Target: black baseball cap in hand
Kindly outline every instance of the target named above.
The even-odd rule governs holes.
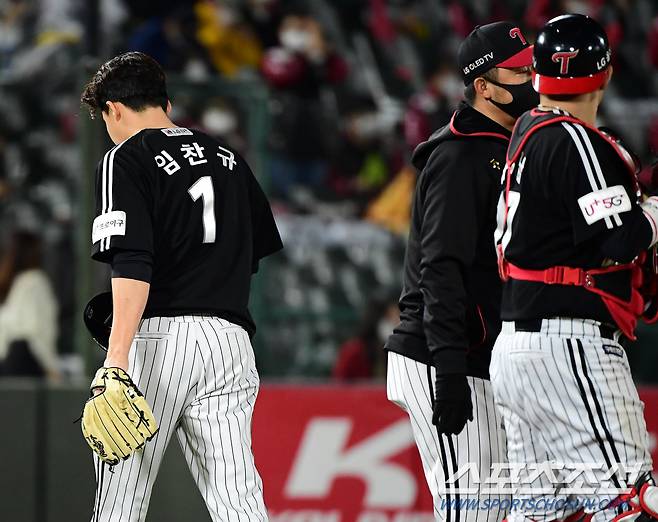
[[[529,45],[519,27],[510,22],[500,21],[475,28],[461,44],[458,51],[458,60],[465,85],[469,85],[476,78],[494,67],[513,68],[529,66],[532,64],[532,53],[533,47]]]

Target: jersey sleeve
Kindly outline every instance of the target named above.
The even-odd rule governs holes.
[[[282,249],[283,245],[269,202],[264,192],[250,169],[248,169],[249,190],[253,233],[253,260],[252,269],[253,273],[257,272],[260,259],[262,259]]]
[[[98,165],[96,173],[96,216],[92,225],[92,258],[98,261],[109,263],[117,250],[141,251],[153,255],[154,251],[153,230],[153,207],[152,188],[149,183],[149,168],[140,155],[139,149],[129,143],[124,143],[109,151]]]
[[[624,170],[614,152],[607,143],[600,143],[601,138],[578,124],[565,121],[562,125],[566,133],[561,137],[564,146],[560,160],[562,168],[558,169],[563,175],[559,180],[560,187],[556,187],[557,191],[566,197],[566,205],[571,218],[574,243],[579,244],[593,237],[622,226],[628,217],[627,213],[637,206],[632,188],[630,175]]]
[[[463,273],[464,267],[472,264],[475,257],[478,236],[488,211],[486,198],[482,197],[489,190],[478,190],[478,184],[483,183],[484,177],[470,162],[461,161],[463,149],[448,152],[444,147],[435,151],[421,173],[414,212],[422,223],[419,240],[421,253],[419,286],[423,296],[423,327],[428,347],[439,373],[462,373],[466,371],[466,351],[468,347],[468,337],[466,321],[468,298]]]

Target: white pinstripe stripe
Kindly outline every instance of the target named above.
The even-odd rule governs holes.
[[[107,162],[110,154],[114,148],[113,148],[105,153],[103,160],[103,164],[101,176],[101,187],[102,185],[101,195],[102,199],[101,214],[105,214],[107,211]],[[101,239],[101,252],[103,249],[103,242]]]
[[[502,332],[494,349],[491,368],[492,382],[497,401],[505,419],[510,451],[510,462],[541,462],[543,458],[531,442],[540,440],[539,449],[550,451],[550,460],[558,462],[584,463],[603,462],[604,451],[612,462],[622,455],[624,467],[640,461],[646,470],[651,468],[646,439],[646,426],[642,417],[642,409],[625,357],[607,354],[603,347],[615,342],[601,338],[598,323],[590,320],[558,318],[543,320],[540,333],[515,332],[513,323],[503,322]],[[536,520],[554,519],[550,512],[526,511],[523,515]],[[627,391],[621,391],[619,380],[627,386]],[[535,376],[527,374],[530,367],[534,370]],[[595,471],[597,478],[606,473]],[[574,358],[572,363],[570,354],[572,349]],[[566,516],[567,511],[555,515]],[[583,388],[579,390],[578,377]],[[598,439],[593,431],[599,431]]]
[[[589,153],[591,159],[600,184],[602,189],[607,188],[607,184],[604,176],[597,156],[594,150],[590,138],[582,125],[574,125],[581,135]],[[614,214],[612,218],[617,226],[622,226],[622,221],[621,216],[618,214]]]
[[[107,187],[107,212],[110,212],[112,210],[113,202],[112,200],[113,196],[113,171],[114,157],[115,153],[119,146],[116,146],[111,152],[108,160]],[[102,240],[101,247],[102,245],[101,252],[110,248],[111,236]]]
[[[249,373],[249,377],[253,377],[253,372],[255,365],[252,366],[253,351],[250,347],[250,342],[248,336],[243,329],[240,336],[236,333],[236,340],[240,346],[241,354],[247,358],[247,367],[250,368]],[[247,454],[246,449],[251,447],[251,434],[248,430],[242,432],[242,445],[243,459],[247,460],[251,457]],[[256,475],[254,469],[246,465],[247,475],[246,480],[253,481],[257,485],[257,489],[260,495],[262,495],[262,485],[259,481],[260,477]],[[256,497],[255,490],[251,492],[255,505],[251,513],[258,515],[259,511],[258,501]],[[244,419],[243,424],[247,426],[250,422],[250,414],[245,410],[242,404],[241,408]],[[249,383],[256,388],[253,391],[254,396],[249,398],[247,402],[255,403],[257,391],[258,381]]]
[[[116,148],[116,146],[112,148],[105,154],[103,162],[102,183],[102,214],[108,213],[108,204],[109,200],[108,189],[109,184],[108,175],[109,168],[108,170],[109,159]],[[100,246],[100,251],[102,252],[106,249],[105,245],[107,240],[102,239]]]
[[[109,157],[106,163],[104,158],[103,178],[104,184],[103,183],[104,191],[104,207],[107,206],[106,210],[102,213],[108,213],[112,211],[113,207],[113,177],[114,157],[119,148],[126,142],[124,141],[117,145],[106,154],[106,157],[109,153]],[[101,241],[101,252],[109,249],[110,247],[111,236],[109,236]]]
[[[222,418],[227,422],[229,430],[228,438],[221,428],[218,436],[223,462],[222,472],[224,488],[220,488],[219,483],[217,479],[219,474],[217,467],[214,468],[213,479],[215,487],[213,490],[213,495],[218,494],[222,500],[223,508],[229,510],[228,521],[231,522],[231,514],[235,513],[238,521],[240,520],[239,512],[231,499],[235,498],[229,488],[229,477],[227,471],[230,465],[229,457],[233,458],[232,437],[230,433],[230,421],[228,417],[229,403],[228,395],[225,401],[221,401],[217,397],[217,411],[222,411]],[[208,360],[212,362],[212,365],[204,364],[208,370],[212,367],[215,382],[218,387],[223,393],[227,394],[232,389],[228,382],[228,376],[232,374],[227,369],[227,367],[224,356],[225,352],[231,348],[223,341],[211,322],[209,327],[213,330],[215,338],[213,344],[220,347],[219,353],[222,364],[220,376],[217,375],[217,367],[212,357],[211,340],[208,341]],[[209,424],[210,441],[214,449],[214,438],[211,425]],[[224,444],[225,440],[230,445],[231,451],[230,455]],[[236,481],[235,493],[237,498],[239,494]]]
[[[566,129],[573,139],[582,161],[589,181],[593,191],[596,191],[604,187],[598,187],[592,170],[592,166],[578,134],[575,129],[576,125],[568,122],[562,122],[562,126]],[[604,219],[606,226],[609,229],[613,228],[612,221],[607,215]]]
[[[97,480],[97,489],[95,501],[94,505],[93,518],[93,522],[97,522],[100,512],[100,501],[103,488],[103,484],[101,472],[103,464],[101,460],[94,453],[94,458],[96,462],[95,468]]]
[[[425,400],[421,403],[416,390],[421,391],[425,389],[426,385],[423,380],[417,377],[413,378],[408,366],[413,362],[394,352],[390,352],[388,357],[392,360],[393,370],[391,375],[396,382],[399,393],[396,402],[405,405],[405,409],[409,415],[415,440],[420,454],[427,482],[433,498],[438,498],[439,484],[439,471],[438,467],[440,462],[438,443],[429,420],[429,414],[431,407],[428,396],[424,393],[421,397]],[[433,502],[434,510],[438,517],[441,513],[438,507],[438,502]],[[437,467],[432,467],[435,462]]]
[[[152,486],[169,437],[175,432],[185,457],[214,521],[268,521],[267,512],[263,501],[262,482],[253,462],[250,440],[250,423],[256,396],[258,381],[252,349],[246,332],[231,323],[209,317],[202,320],[193,316],[171,318],[154,318],[142,320],[139,332],[167,332],[170,346],[166,346],[166,340],[140,342],[140,350],[131,349],[131,375],[147,398],[160,425],[159,436],[149,443],[142,454],[120,463],[114,474],[106,474],[96,498],[99,508],[93,516],[101,522],[116,521],[144,522]],[[217,355],[230,358],[221,362],[212,359]],[[216,439],[222,444],[222,450],[213,444]],[[223,465],[222,454],[227,459]]]
[[[241,370],[238,374],[235,368],[236,362],[240,361],[242,367],[241,354],[238,346],[237,355],[234,354],[233,347],[228,334],[226,334],[225,338],[231,354],[231,358],[233,379],[231,386],[237,392],[232,394],[235,398],[235,406],[231,407],[230,395],[227,404],[227,410],[228,430],[233,464],[236,470],[240,469],[238,454],[238,450],[242,450],[240,426],[236,410],[240,405],[240,397],[243,393],[238,378],[244,374]],[[233,476],[236,493],[239,499],[240,493],[247,499],[249,498],[244,493],[249,489],[245,481],[245,491],[240,491],[242,484],[238,485],[238,477],[236,472]],[[246,506],[241,506],[241,510],[238,511],[238,521],[240,521],[243,513],[247,518],[247,522],[249,522],[249,516],[247,513]],[[228,413],[230,408],[233,418]]]
[[[184,329],[185,335],[183,342],[182,325],[178,328],[174,349],[168,350],[170,339],[166,339],[163,345],[159,344],[157,348],[165,352],[162,366],[160,369],[161,377],[165,370],[169,369],[169,376],[164,397],[160,394],[161,388],[159,379],[154,402],[154,408],[160,412],[157,418],[160,426],[159,434],[152,440],[154,458],[147,459],[148,468],[146,472],[146,479],[139,480],[137,485],[142,491],[140,503],[136,513],[140,517],[145,516],[152,487],[155,478],[151,479],[154,464],[156,474],[163,454],[167,447],[174,429],[173,420],[185,404],[178,399],[179,386],[170,387],[177,377],[179,382],[186,366],[188,350],[189,326],[188,327]],[[158,397],[162,397],[162,406],[155,405]],[[165,324],[168,332],[171,322],[166,321]],[[130,513],[132,514],[133,504],[131,503]],[[171,354],[171,358],[167,360],[167,354]],[[158,330],[160,327],[160,320],[158,320]],[[182,359],[182,363],[177,362]]]
[[[608,429],[605,419],[599,414],[597,406],[602,407],[593,387],[593,383],[586,367],[587,361],[581,361],[580,352],[582,345],[577,338],[573,343],[569,340],[567,341],[575,361],[573,368],[574,376],[582,383],[581,397],[587,408],[591,413],[592,417],[590,421],[594,432],[596,432],[596,438],[601,447],[600,451],[605,459],[613,463],[619,462],[618,455],[613,439],[607,437]],[[616,474],[612,475],[613,481],[617,479]]]
[[[447,492],[453,501],[456,497],[454,490],[457,484],[447,486],[440,453],[439,444],[444,446],[448,473],[455,472],[452,457],[456,457],[456,468],[460,469],[468,462],[472,462],[480,472],[484,481],[492,463],[506,461],[502,421],[494,405],[494,397],[489,382],[475,377],[467,377],[472,393],[474,421],[468,423],[458,436],[438,436],[435,426],[431,424],[432,409],[427,377],[427,366],[423,364],[393,352],[389,352],[387,387],[389,398],[399,405],[403,404],[410,418],[415,441],[420,454],[429,488],[432,493],[435,518],[439,521],[448,520],[446,511],[441,509],[441,497],[438,492],[440,487],[448,486]],[[458,511],[453,507],[450,514],[450,522],[499,522],[502,517],[500,511],[464,509]],[[459,478],[459,489],[477,487],[468,473]],[[479,496],[476,494],[462,493],[458,495],[462,502]],[[506,495],[479,495],[480,500],[502,497]],[[431,369],[431,379],[435,379],[435,371]]]

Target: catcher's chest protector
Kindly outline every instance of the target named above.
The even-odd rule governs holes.
[[[505,258],[502,244],[497,244],[500,277],[504,280],[513,279],[546,283],[580,286],[600,297],[621,331],[630,339],[635,339],[634,331],[639,317],[643,316],[648,323],[658,321],[658,306],[654,305],[658,284],[656,256],[655,247],[649,252],[643,252],[631,263],[614,265],[591,270],[586,270],[576,267],[556,266],[541,270],[527,270],[509,263]],[[505,180],[505,204],[503,224],[503,231],[507,226],[509,207],[509,195],[516,165],[525,145],[532,134],[546,126],[569,122],[584,126],[598,134],[615,152],[621,158],[631,177],[636,194],[636,203],[640,203],[641,191],[636,177],[637,167],[630,154],[610,136],[576,118],[564,114],[534,109],[518,120],[510,141],[506,159]],[[623,298],[598,287],[597,278],[618,271],[631,271],[629,297]]]

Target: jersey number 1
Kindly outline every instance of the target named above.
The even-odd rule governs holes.
[[[200,198],[202,198],[203,208],[203,220],[204,236],[203,243],[214,243],[216,236],[216,222],[214,210],[214,188],[211,176],[203,176],[196,181],[188,190],[192,200],[196,202]]]

